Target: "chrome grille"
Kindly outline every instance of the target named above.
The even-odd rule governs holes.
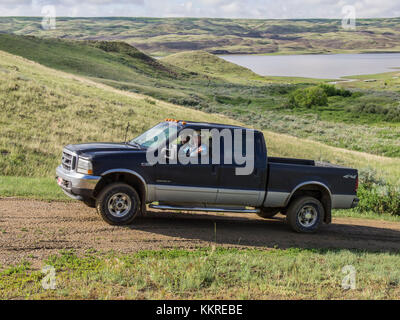
[[[66,150],[64,149],[62,156],[62,167],[66,170],[70,171],[75,169],[76,161],[76,157],[72,154]]]

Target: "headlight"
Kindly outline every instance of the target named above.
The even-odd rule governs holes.
[[[89,160],[82,158],[79,157],[78,159],[77,170],[78,173],[87,174],[91,175],[92,173],[93,175],[93,169],[92,164]]]

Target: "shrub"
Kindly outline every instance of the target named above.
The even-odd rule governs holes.
[[[325,84],[320,84],[319,87],[322,88],[327,95],[328,97],[335,96],[349,97],[352,96],[352,92],[348,90],[339,88],[337,88],[333,85]]]
[[[377,175],[376,171],[372,168],[364,168],[359,170],[359,178],[360,184],[361,184],[370,188],[374,185],[384,186],[386,185],[386,181],[382,178],[377,177]]]
[[[382,214],[385,213],[393,215],[400,215],[400,189],[393,186],[383,186],[373,185],[369,187],[366,185],[361,185],[358,191],[358,195],[360,199],[360,202],[356,210],[361,212],[364,211],[372,211],[378,214]]]
[[[372,169],[365,169],[359,171],[360,187],[358,191],[358,197],[360,198],[360,202],[356,210],[360,212],[367,211],[372,211],[378,214],[382,214],[385,213],[393,215],[400,215],[400,189],[397,187],[389,185],[382,179],[376,177],[376,172]]]
[[[328,97],[324,90],[318,86],[309,87],[304,89],[298,89],[290,95],[290,105],[294,107],[301,107],[310,108],[314,106],[324,106],[328,104]]]
[[[364,102],[351,107],[350,107],[349,111],[361,113],[372,114],[382,115],[384,120],[392,122],[400,122],[400,108],[399,106],[389,105],[382,105],[372,102]]]
[[[174,104],[186,106],[193,107],[198,105],[199,103],[199,101],[194,99],[188,98],[180,98],[172,97],[167,100],[167,101]]]

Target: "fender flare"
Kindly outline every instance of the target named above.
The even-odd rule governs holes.
[[[145,193],[142,198],[142,206],[145,206],[145,203],[148,192],[148,186],[144,178],[140,174],[135,171],[129,169],[117,168],[115,169],[107,170],[101,174],[101,178],[99,181],[99,182],[106,176],[110,174],[119,173],[128,174],[133,176],[139,179],[141,182],[144,188],[144,191]]]
[[[114,173],[128,173],[133,175],[139,178],[142,182],[142,183],[146,185],[146,182],[144,178],[139,174],[135,171],[132,170],[119,168],[120,169],[113,169],[106,171],[105,172],[101,174],[101,178],[102,177],[109,174]]]
[[[329,202],[326,206],[323,204],[325,211],[325,215],[324,220],[327,224],[331,223],[332,217],[331,211],[332,207],[332,195],[331,191],[327,185],[321,182],[317,181],[308,181],[301,183],[294,188],[288,197],[285,203],[285,208],[289,204],[292,198],[296,191],[305,186],[309,186],[313,185],[316,186],[321,187],[328,193],[329,197]]]

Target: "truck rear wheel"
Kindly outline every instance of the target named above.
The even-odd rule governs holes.
[[[96,200],[96,207],[98,212],[106,223],[113,225],[126,225],[132,223],[139,213],[140,211],[140,199],[138,194],[134,188],[127,184],[121,183],[113,183],[102,190]]]
[[[287,210],[287,214],[286,218],[287,222],[292,229],[297,232],[304,233],[313,233],[317,231],[320,225],[324,219],[324,209],[321,203],[318,199],[311,197],[306,196],[295,199],[289,206]]]
[[[268,209],[264,208],[258,213],[257,214],[258,216],[264,218],[271,218],[278,214],[281,211],[278,209]]]

